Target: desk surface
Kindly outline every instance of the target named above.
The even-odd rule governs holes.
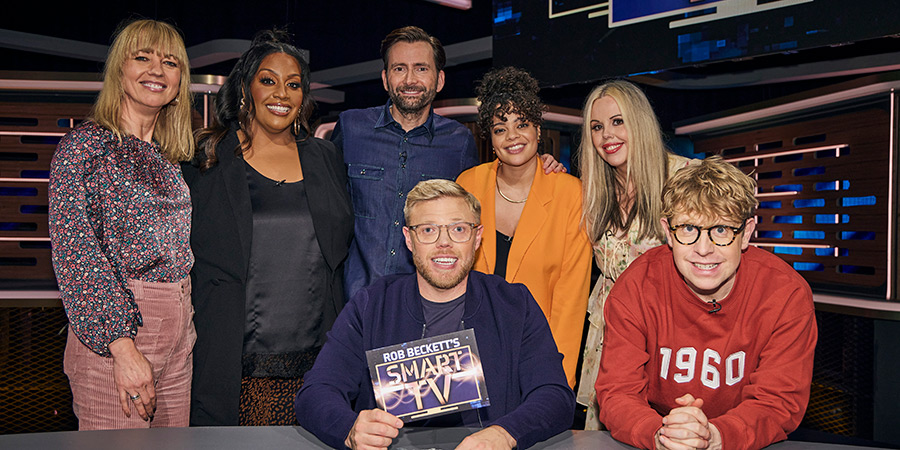
[[[301,427],[194,427],[72,432],[38,433],[9,435],[0,435],[0,448],[33,450],[44,449],[73,450],[169,450],[288,449],[325,449],[330,448]],[[420,428],[403,430],[392,446],[393,449],[452,449],[467,435],[478,430],[461,428],[439,429]],[[587,431],[567,431],[532,447],[538,449],[629,449],[634,448],[614,440],[607,432]],[[768,448],[780,450],[797,450],[804,449],[819,450],[860,449],[864,447],[800,442],[780,442]]]

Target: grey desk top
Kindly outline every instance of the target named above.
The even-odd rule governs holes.
[[[72,432],[66,432],[0,435],[0,450],[40,450],[44,449],[65,450],[170,450],[291,449],[327,449],[327,446],[301,427],[194,427]],[[394,442],[393,449],[453,449],[463,438],[476,430],[461,428],[439,429],[420,428],[401,430],[401,434]],[[567,431],[534,446],[538,449],[631,449],[631,447],[614,440],[607,432],[583,431]],[[864,448],[851,446],[798,442],[781,442],[768,448],[780,450],[847,450]]]

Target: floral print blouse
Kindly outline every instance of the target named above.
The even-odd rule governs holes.
[[[191,210],[189,191],[182,177],[180,166],[167,161],[156,144],[143,141],[133,136],[119,138],[112,132],[88,120],[68,133],[59,143],[52,161],[49,188],[49,223],[53,263],[62,300],[73,332],[89,349],[102,356],[109,356],[108,344],[121,337],[134,338],[143,322],[139,310],[127,285],[129,279],[152,282],[176,282],[189,275],[194,260],[189,245]]]

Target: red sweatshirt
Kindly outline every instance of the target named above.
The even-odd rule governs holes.
[[[743,253],[732,291],[720,301],[721,311],[710,313],[711,305],[698,298],[683,281],[674,264],[671,248],[664,245],[649,251],[633,262],[617,281],[605,304],[606,334],[596,386],[600,420],[617,440],[642,448],[655,448],[654,435],[662,425],[662,417],[677,406],[673,400],[687,393],[704,400],[703,411],[721,433],[725,449],[760,448],[781,440],[799,425],[808,403],[817,333],[811,289],[802,277],[778,257],[751,246]]]

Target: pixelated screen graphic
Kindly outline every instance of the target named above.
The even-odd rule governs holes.
[[[900,22],[884,12],[897,10],[896,0],[859,0],[850,8],[845,0],[555,0],[494,0],[494,66],[512,65],[528,70],[545,86],[555,86],[649,73],[692,66],[837,45],[900,34]]]
[[[618,0],[620,1],[609,0],[609,22],[610,26],[620,26],[624,24],[650,20],[661,17],[664,17],[688,11],[692,9],[707,8],[710,4],[727,2],[729,0],[710,0],[702,1],[680,0]]]

